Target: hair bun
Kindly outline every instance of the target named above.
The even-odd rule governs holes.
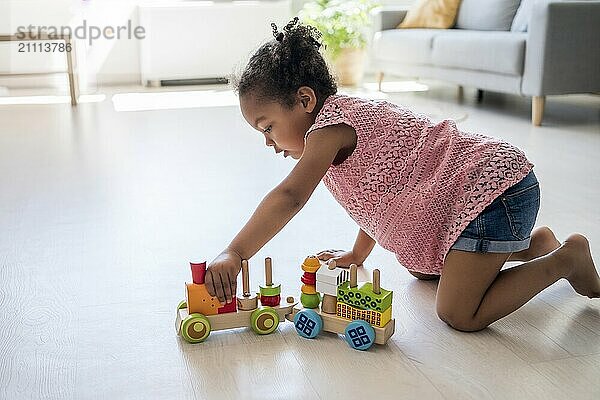
[[[283,32],[279,32],[276,24],[275,23],[271,23],[272,30],[273,34],[274,37],[277,41],[282,42],[284,37],[284,33]]]
[[[293,108],[297,103],[297,92],[300,87],[305,86],[309,87],[314,91],[317,98],[318,104],[322,104],[327,97],[337,92],[337,86],[319,49],[322,36],[317,28],[300,22],[300,18],[296,17],[280,28],[274,23],[270,23],[273,37],[261,45],[251,57],[241,75],[235,76],[233,80],[234,89],[241,98],[251,93],[258,103],[271,102],[276,102],[289,109]]]

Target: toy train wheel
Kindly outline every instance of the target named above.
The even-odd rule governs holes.
[[[299,336],[311,339],[317,337],[321,331],[323,326],[322,318],[318,313],[313,310],[309,309],[303,309],[297,313],[294,317],[294,325],[297,332]]]
[[[347,325],[345,329],[345,339],[350,346],[354,349],[361,350],[366,350],[370,348],[373,344],[375,340],[375,332],[372,326],[365,321],[361,320],[355,320]]]
[[[177,309],[179,310],[180,309],[187,308],[187,304],[186,300],[182,300],[178,305]]]
[[[181,336],[188,342],[193,344],[202,342],[209,336],[211,329],[210,323],[208,319],[203,315],[198,313],[194,313],[189,315],[182,321],[181,328]]]
[[[279,316],[273,308],[269,307],[261,307],[254,311],[251,315],[251,329],[258,334],[264,335],[269,334],[276,330],[279,323]]]

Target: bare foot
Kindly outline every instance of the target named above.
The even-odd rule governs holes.
[[[575,233],[568,237],[563,245],[552,254],[560,259],[564,266],[566,271],[565,277],[577,293],[592,298],[596,298],[600,297],[600,278],[594,264],[591,254],[588,240],[582,235]]]
[[[536,228],[532,232],[530,246],[528,249],[512,254],[508,261],[528,261],[542,256],[548,254],[561,246],[561,243],[559,242],[550,228],[546,226]]]

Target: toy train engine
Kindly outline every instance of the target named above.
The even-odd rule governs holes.
[[[250,327],[258,334],[269,334],[275,331],[280,321],[284,320],[285,315],[289,314],[296,302],[292,296],[286,298],[286,304],[280,304],[280,286],[272,284],[271,259],[267,258],[265,265],[266,284],[260,288],[261,294],[260,298],[261,306],[258,305],[258,297],[250,294],[248,263],[246,259],[242,261],[243,296],[238,298],[234,295],[231,304],[222,304],[217,298],[209,294],[205,284],[206,263],[191,263],[193,283],[186,283],[186,300],[179,303],[176,320],[176,333],[189,343],[199,343],[205,340],[209,335],[213,331],[243,327]]]

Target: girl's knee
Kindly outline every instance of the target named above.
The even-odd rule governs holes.
[[[466,315],[460,315],[462,314],[437,305],[436,310],[437,314],[440,319],[441,320],[454,329],[459,331],[466,332],[475,332],[484,329],[488,326],[487,323],[481,322],[476,318],[472,316]]]

